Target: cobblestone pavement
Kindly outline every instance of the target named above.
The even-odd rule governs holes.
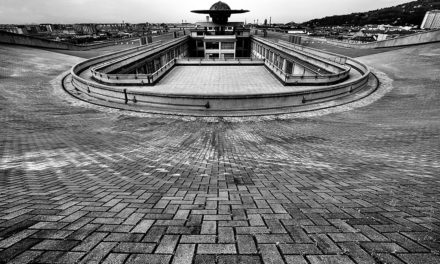
[[[61,54],[21,47],[0,45],[0,262],[23,263],[272,263],[440,263],[440,199],[440,104],[440,46],[433,44],[408,48],[361,58],[365,62],[386,73],[394,80],[394,89],[381,99],[368,106],[350,111],[317,117],[255,122],[191,121],[131,115],[75,105],[55,96],[50,81],[82,59]]]

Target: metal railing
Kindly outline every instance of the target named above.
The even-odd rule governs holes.
[[[341,73],[328,75],[319,75],[293,74],[286,73],[283,69],[281,69],[275,64],[268,59],[264,59],[264,62],[267,67],[272,70],[272,72],[279,76],[281,80],[287,84],[291,84],[314,83],[324,83],[335,82],[347,78],[349,75],[349,71]]]
[[[337,68],[339,72],[340,71],[348,70],[346,66],[345,67],[346,57],[338,62],[331,60],[327,57],[323,56],[319,56],[314,52],[307,51],[307,48],[303,47],[295,49],[295,46],[291,47],[284,44],[280,44],[278,39],[276,41],[264,39],[260,37],[252,37],[255,41],[263,43],[263,44],[273,48],[279,50],[292,56],[298,57],[300,59],[301,56],[305,58],[310,58],[321,64],[326,65],[323,67],[332,67],[335,72]],[[306,68],[308,66],[302,65]],[[314,71],[313,68],[309,70]],[[339,62],[345,62],[343,64]],[[293,52],[296,54],[291,54]]]
[[[156,76],[158,71],[162,69],[165,65],[163,66],[154,73],[148,74],[110,74],[101,72],[101,70],[121,62],[127,62],[128,59],[136,59],[140,56],[145,56],[144,53],[155,52],[160,52],[161,50],[165,50],[178,44],[186,39],[186,36],[166,43],[166,46],[162,47],[162,43],[157,43],[153,46],[151,46],[147,49],[119,57],[113,59],[97,65],[90,68],[91,73],[93,78],[104,83],[114,84],[118,83],[122,84],[133,83],[133,82],[126,82],[129,80],[135,80],[139,79],[141,81],[134,82],[134,83],[141,85],[146,84],[152,84],[156,78],[153,76]],[[173,61],[173,66],[174,64],[175,57],[170,61],[166,63]]]
[[[186,58],[182,58],[177,60],[178,65],[179,64],[185,64],[185,62],[202,65],[203,64],[218,63],[223,64],[221,63],[230,64],[246,64],[252,62],[259,63],[263,63],[264,60],[251,57],[245,57],[225,58],[202,58],[188,57]]]

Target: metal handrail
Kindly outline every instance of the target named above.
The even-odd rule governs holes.
[[[337,74],[327,75],[305,75],[293,74],[289,74],[284,71],[274,64],[274,63],[267,59],[264,59],[265,63],[270,67],[274,69],[278,72],[284,77],[287,82],[287,80],[296,79],[322,79],[320,80],[327,79],[331,79],[335,78],[337,79],[342,77],[346,77],[348,74],[348,72],[341,73]]]
[[[313,57],[317,60],[321,60],[323,62],[331,65],[332,62],[339,64],[338,66],[334,65],[332,66],[339,68],[346,68],[345,64],[342,64],[335,61],[330,60],[327,58],[305,51],[304,48],[302,48],[299,53],[305,56]],[[277,40],[277,42],[273,41],[271,41],[257,37],[256,40],[266,44],[267,45],[276,45],[278,50],[279,49],[284,50],[286,53],[286,51],[291,52],[294,50],[290,49],[290,44],[287,48],[285,44],[279,44]]]

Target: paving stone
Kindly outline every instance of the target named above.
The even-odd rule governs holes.
[[[57,262],[60,263],[73,264],[78,263],[81,258],[87,253],[83,252],[66,252],[65,254],[61,255],[61,257],[57,259]]]
[[[33,262],[38,263],[58,263],[58,262],[62,257],[65,253],[66,252],[60,251],[46,251],[43,253],[35,259],[34,258]]]
[[[43,241],[31,248],[34,250],[51,250],[68,251],[80,243],[79,241],[71,240],[43,240]]]
[[[111,233],[106,236],[104,240],[105,241],[126,242],[140,242],[143,236],[142,234],[124,233]]]
[[[179,236],[177,235],[164,235],[156,249],[155,253],[164,254],[172,254],[178,242],[179,238]]]
[[[194,264],[201,264],[212,263],[216,263],[216,259],[219,257],[215,255],[196,255],[194,259]]]
[[[366,236],[373,241],[381,242],[385,242],[390,240],[385,236],[369,226],[363,225],[356,225],[358,226],[354,226],[362,232],[362,234]]]
[[[409,263],[416,264],[437,263],[440,263],[440,256],[438,255],[431,254],[427,253],[415,253],[417,254],[411,253],[413,254],[397,254],[397,256],[405,262],[409,264]]]
[[[377,260],[376,263],[379,262],[379,263],[400,264],[404,264],[404,262],[400,260],[400,259],[393,255],[388,253],[372,253],[373,257]]]
[[[202,236],[204,234],[216,234],[217,231],[216,230],[217,222],[215,221],[203,221],[202,223],[201,232]]]
[[[307,258],[310,262],[312,264],[354,264],[354,263],[349,257],[341,255],[317,255],[315,256],[307,256]]]
[[[344,242],[342,243],[338,243],[339,247],[342,249],[344,253],[352,258],[356,263],[361,264],[372,264],[376,263],[375,259],[365,251],[355,242]]]
[[[286,226],[286,229],[287,231],[295,241],[295,242],[300,243],[312,243],[312,241],[308,235],[304,232],[301,227],[293,226]]]
[[[181,244],[177,247],[173,260],[173,264],[190,264],[192,263],[195,251],[195,244]]]
[[[233,228],[231,227],[219,227],[218,230],[218,243],[235,243],[234,232]]]
[[[0,248],[7,248],[20,241],[28,237],[36,232],[35,230],[24,230],[22,231],[17,233],[11,236],[6,239],[0,241]]]
[[[237,235],[237,243],[239,254],[256,254],[257,252],[257,250],[256,245],[252,236],[248,235]]]
[[[43,254],[43,251],[37,251],[27,250],[20,254],[16,257],[7,263],[21,264],[24,263],[30,263],[35,259],[42,254]],[[2,259],[2,261],[6,261],[6,259]]]
[[[397,243],[400,247],[401,246],[410,252],[416,252],[414,253],[421,252],[429,252],[429,250],[421,245],[417,243],[398,233],[385,233],[384,235],[392,241]]]
[[[264,264],[276,264],[280,263],[280,264],[284,263],[284,262],[280,253],[275,245],[271,244],[261,244],[260,246],[259,244],[260,253]]]
[[[291,237],[287,234],[262,234],[260,235],[256,234],[255,237],[257,241],[257,243],[273,243],[271,244],[280,243],[293,243],[293,241]]]
[[[199,244],[197,248],[197,254],[203,255],[204,254],[236,254],[236,248],[235,244]]]
[[[260,258],[259,256],[245,255],[222,255],[218,256],[218,264],[257,264],[262,263]]]
[[[198,244],[211,243],[215,243],[216,241],[216,236],[214,235],[182,235],[180,242],[181,243],[189,243]]]
[[[284,255],[301,255],[316,254],[320,254],[322,253],[320,249],[314,244],[282,244],[279,246],[281,251]]]
[[[108,233],[99,233],[97,232],[92,234],[82,241],[79,245],[74,248],[73,247],[73,251],[88,251],[92,249],[94,247],[108,235]]]
[[[327,235],[332,239],[332,240],[336,242],[355,241],[370,241],[367,237],[362,234],[358,233],[331,233]]]
[[[395,243],[384,242],[378,243],[380,242],[363,242],[362,241],[361,246],[370,252],[383,252],[396,254],[395,253],[407,252],[407,251]]]
[[[337,253],[341,253],[341,250],[327,235],[323,234],[320,234],[316,235],[312,235],[312,237],[314,240],[319,249],[326,254],[330,254],[333,253],[333,254]]]
[[[90,251],[87,254],[84,258],[82,258],[80,263],[100,262],[117,244],[116,242],[101,242],[95,247]]]
[[[151,253],[155,250],[156,244],[152,243],[129,242],[120,242],[117,246],[112,249],[112,252],[121,253]]]
[[[159,242],[163,234],[165,234],[165,233],[167,229],[166,227],[158,227],[152,226],[142,240],[142,242]]]
[[[153,225],[154,221],[155,220],[143,220],[137,224],[131,231],[133,233],[146,233],[150,228]]]
[[[2,251],[0,251],[0,260],[7,262],[12,259],[16,256],[23,252],[24,252],[29,249],[34,245],[40,242],[42,240],[27,238],[18,242],[6,249]]]
[[[110,253],[104,260],[102,263],[105,264],[123,264],[128,257],[130,255],[128,254],[114,253]]]
[[[156,264],[168,264],[171,259],[171,255],[166,255],[146,254],[132,254],[126,261],[125,263],[130,264],[139,264],[143,263]]]

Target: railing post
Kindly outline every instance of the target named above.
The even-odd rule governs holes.
[[[129,103],[128,102],[127,90],[125,89],[123,90],[125,99],[125,104]]]

